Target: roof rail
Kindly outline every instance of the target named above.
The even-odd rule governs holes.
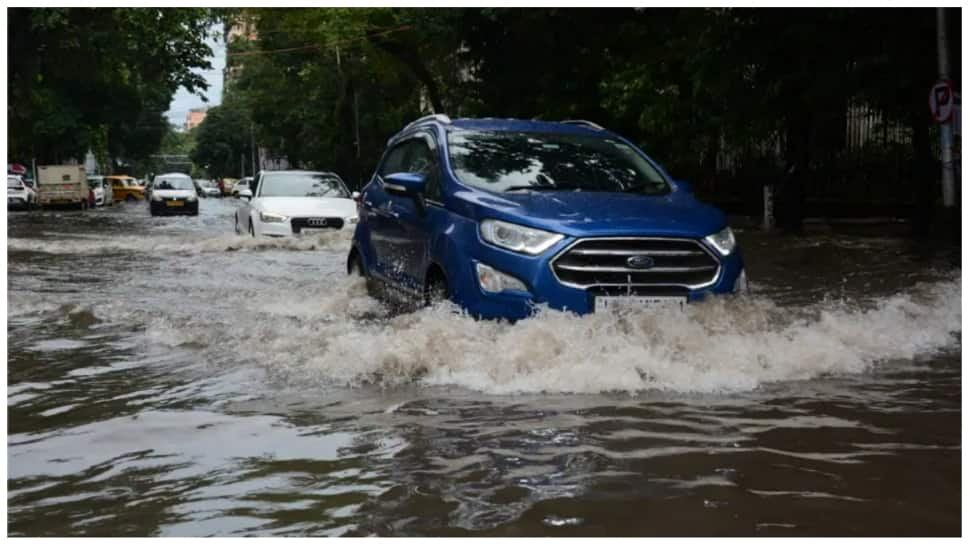
[[[562,123],[583,126],[602,131],[607,129],[597,124],[587,120],[565,120],[560,123]]]
[[[451,119],[447,115],[443,114],[431,114],[422,117],[410,123],[402,129],[402,131],[410,128],[421,123],[434,120],[444,124],[451,124]]]

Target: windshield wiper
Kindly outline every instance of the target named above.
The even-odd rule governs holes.
[[[621,190],[626,193],[642,193],[646,195],[663,195],[669,192],[665,186],[649,184],[641,184],[643,185],[634,186]]]
[[[504,189],[505,192],[512,191],[523,190],[546,191],[552,191],[568,189],[573,189],[567,187],[540,185],[514,185]]]

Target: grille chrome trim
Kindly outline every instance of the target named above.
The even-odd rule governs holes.
[[[627,251],[621,250],[599,249],[577,249],[572,252],[581,255],[629,256],[641,255],[662,256],[681,256],[702,255],[705,253],[700,250],[657,250],[653,251],[647,250],[633,250]]]
[[[717,266],[678,267],[653,267],[646,269],[641,269],[621,267],[599,266],[558,265],[558,268],[572,271],[589,272],[647,273],[651,272],[662,273],[670,273],[693,272],[716,270]]]
[[[691,238],[665,237],[588,237],[578,239],[557,253],[547,264],[554,278],[562,285],[583,290],[596,287],[666,287],[677,286],[692,290],[702,289],[713,285],[720,279],[723,266],[721,261],[716,254],[699,240]],[[656,251],[634,250],[627,251],[607,249],[578,249],[588,251],[576,254],[587,256],[624,256],[643,255],[666,256],[695,256],[707,254],[718,265],[684,271],[664,271],[662,267],[640,270],[623,268],[615,273],[678,272],[693,272],[705,270],[715,270],[709,281],[693,284],[670,282],[645,283],[641,282],[596,282],[588,284],[581,284],[563,281],[556,272],[556,262],[571,252],[578,244],[593,242],[620,241],[640,242],[665,241],[680,243],[689,243],[695,245],[699,250],[682,251],[678,250],[660,250]],[[567,271],[579,266],[568,266],[559,266]],[[609,270],[601,272],[614,272]]]

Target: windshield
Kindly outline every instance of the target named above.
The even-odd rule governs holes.
[[[468,185],[494,191],[565,191],[632,192],[653,195],[667,194],[670,190],[660,172],[630,146],[618,139],[568,134],[526,133],[487,131],[453,130],[448,133],[448,143],[451,165],[460,181]]]
[[[333,175],[317,173],[283,173],[279,174],[268,174],[264,176],[260,184],[259,193],[261,197],[342,197],[347,198],[349,194],[340,179]]]
[[[153,185],[153,190],[190,190],[195,189],[191,179],[187,177],[175,177],[173,178],[162,178],[155,181]]]

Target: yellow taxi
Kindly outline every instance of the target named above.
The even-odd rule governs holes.
[[[137,183],[135,178],[125,175],[113,175],[111,176],[106,176],[105,180],[111,184],[114,194],[114,200],[118,201],[120,200],[129,201],[144,200],[145,196],[145,188]]]

